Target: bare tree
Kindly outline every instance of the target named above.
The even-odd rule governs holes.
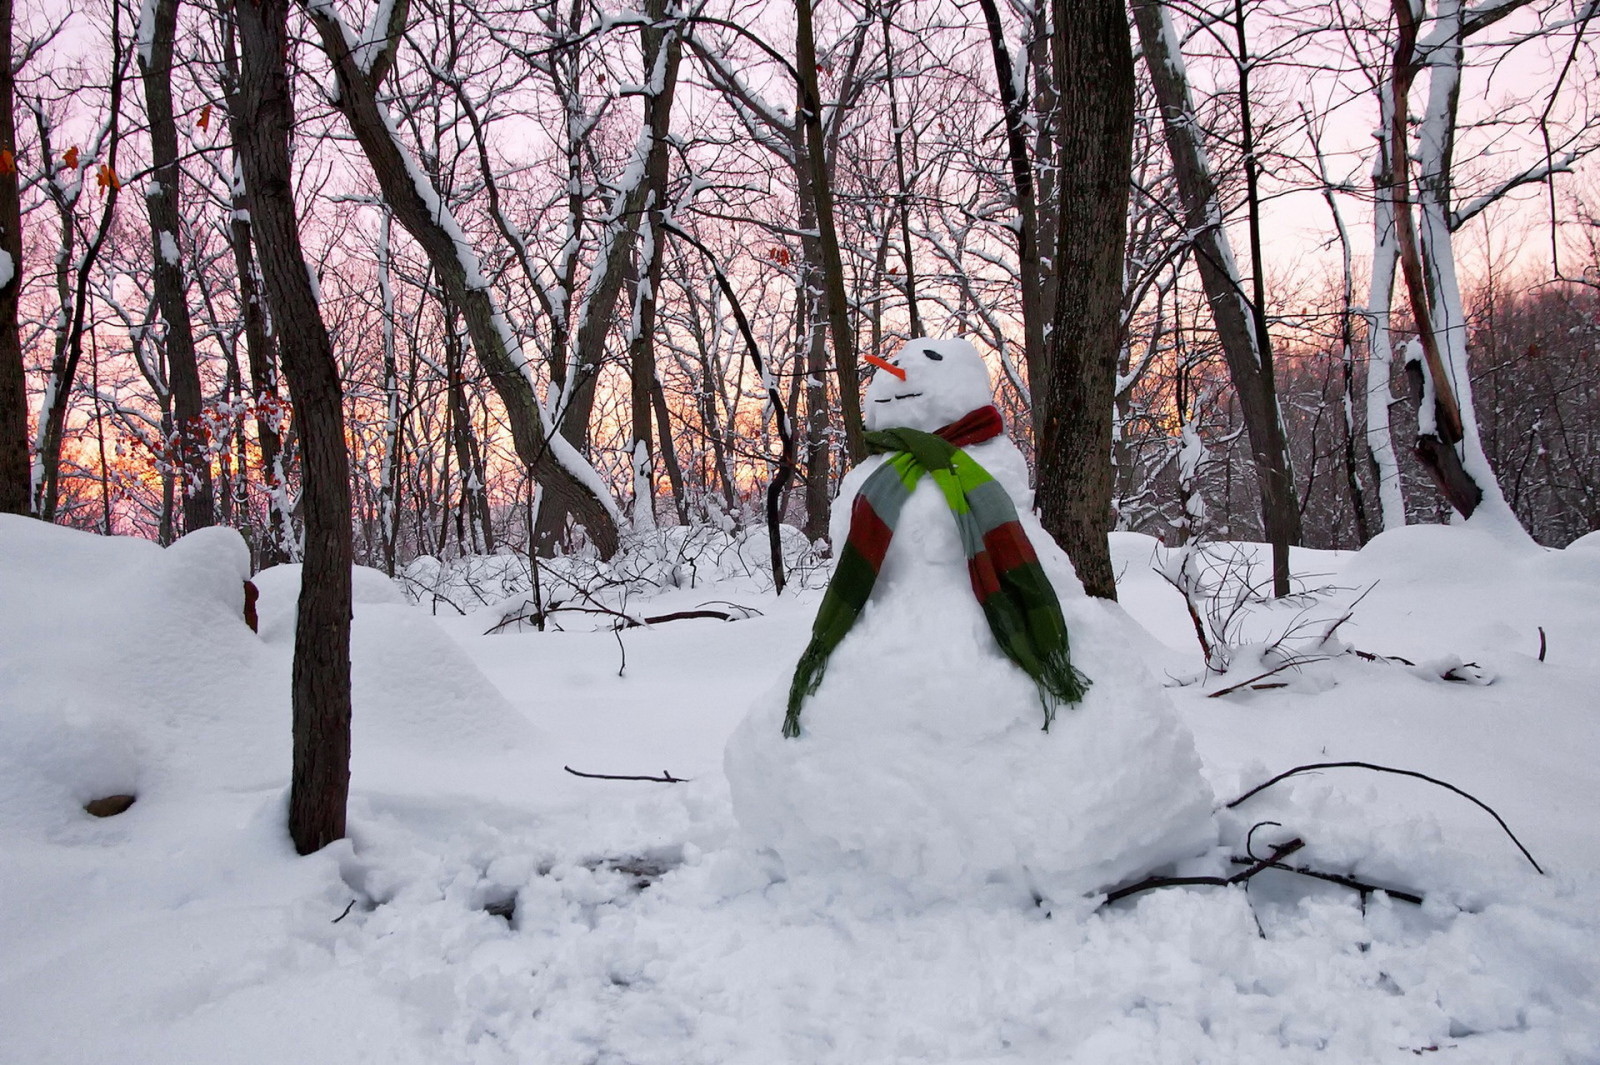
[[[1112,523],[1111,431],[1117,364],[1122,338],[1122,299],[1135,101],[1133,57],[1123,5],[1117,0],[1054,0],[1055,42],[1061,65],[1060,93],[1061,169],[1059,177],[1058,240],[1054,257],[1058,294],[1049,339],[1049,377],[1034,383],[1034,396],[1044,399],[1038,451],[1038,503],[1043,524],[1068,553],[1088,594],[1115,599],[1116,590],[1107,537]]]
[[[1483,509],[1497,527],[1512,535],[1522,534],[1484,451],[1472,396],[1465,315],[1451,235],[1463,224],[1516,187],[1549,180],[1592,149],[1581,130],[1562,143],[1560,153],[1548,144],[1543,160],[1507,177],[1463,204],[1456,204],[1455,156],[1466,45],[1473,36],[1524,7],[1528,0],[1470,5],[1459,0],[1440,0],[1430,11],[1424,2],[1393,0],[1395,26],[1389,87],[1388,163],[1397,250],[1422,358],[1411,362],[1419,410],[1416,453],[1454,509],[1466,518]],[[1410,93],[1418,74],[1428,72],[1428,96],[1414,134],[1411,127]],[[1414,187],[1412,159],[1418,164]]]
[[[56,292],[58,311],[55,321],[54,351],[40,398],[32,479],[32,512],[46,521],[55,521],[59,495],[60,468],[67,429],[67,417],[90,323],[90,286],[96,262],[111,235],[122,182],[117,170],[122,134],[121,108],[128,61],[121,30],[121,4],[112,4],[111,41],[106,112],[82,154],[71,148],[58,159],[52,150],[47,112],[42,103],[30,102],[40,133],[40,142],[47,174],[47,194],[58,210],[60,247],[56,262]],[[73,254],[77,238],[77,208],[88,179],[89,167],[95,167],[95,184],[104,196],[98,221],[81,250]]]
[[[304,4],[338,79],[337,105],[357,137],[385,199],[396,219],[425,251],[450,301],[460,310],[478,358],[507,411],[510,429],[521,461],[539,479],[550,502],[579,518],[604,558],[617,551],[617,510],[608,490],[587,461],[560,433],[536,394],[531,365],[508,324],[482,270],[482,264],[458,222],[400,138],[378,91],[384,76],[391,70],[407,16],[406,2],[380,6],[375,17],[383,19],[357,42],[330,6]]]
[[[1257,469],[1264,529],[1273,551],[1274,595],[1289,594],[1288,547],[1301,541],[1299,512],[1282,419],[1273,383],[1272,358],[1262,287],[1258,231],[1252,218],[1252,243],[1256,281],[1254,293],[1247,293],[1224,226],[1225,215],[1205,150],[1189,88],[1185,64],[1169,12],[1158,0],[1131,0],[1146,66],[1161,104],[1165,132],[1189,231],[1195,246],[1195,260],[1240,403]],[[1242,47],[1243,10],[1238,11],[1241,79],[1251,64]],[[1240,98],[1248,102],[1248,81],[1241,81]],[[1253,152],[1246,140],[1246,159],[1253,159]]]
[[[304,468],[305,558],[298,604],[292,687],[294,751],[288,826],[298,852],[307,855],[344,836],[349,780],[350,735],[351,511],[340,375],[301,247],[290,162],[289,135],[294,123],[293,96],[286,65],[290,44],[286,26],[288,0],[245,0],[235,5],[242,56],[240,98],[247,121],[239,150],[277,339],[294,406]]]

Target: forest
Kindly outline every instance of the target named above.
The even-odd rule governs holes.
[[[1041,1],[831,3],[786,14],[757,3],[611,9],[593,2],[473,4],[386,0],[371,10],[308,2],[287,13],[284,53],[292,219],[312,288],[294,309],[274,308],[248,174],[264,116],[240,73],[250,35],[232,7],[164,2],[12,11],[0,217],[10,263],[0,293],[6,509],[85,529],[171,540],[216,522],[244,531],[258,566],[301,557],[307,450],[278,349],[317,315],[337,364],[320,388],[337,389],[355,559],[392,573],[416,557],[616,549],[621,534],[662,524],[788,522],[819,539],[839,476],[860,454],[861,357],[923,334],[971,337],[990,357],[1010,430],[1031,456],[1070,346],[1089,301],[1110,302],[1104,394],[1111,504],[1097,528],[1353,548],[1398,525],[1503,507],[1539,542],[1558,547],[1600,526],[1593,332],[1598,260],[1586,157],[1596,144],[1589,9],[1569,3],[1134,3],[1126,20],[1132,93],[1119,291],[1090,294],[1059,283],[1107,232],[1066,201],[1091,157],[1073,116],[1096,113],[1061,15]],[[1046,524],[1059,469],[1037,469]]]

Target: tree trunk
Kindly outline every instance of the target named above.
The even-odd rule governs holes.
[[[1088,594],[1115,600],[1116,590],[1107,537],[1112,519],[1111,433],[1117,359],[1121,344],[1121,304],[1135,99],[1132,51],[1123,6],[1116,0],[1079,0],[1054,0],[1055,44],[1063,61],[1060,193],[1055,267],[1058,289],[1049,339],[1049,376],[1032,391],[1045,397],[1038,452],[1038,502],[1043,524],[1068,553]]]
[[[809,168],[801,161],[803,154],[801,140],[796,137],[794,175],[797,183],[801,255],[798,272],[797,308],[801,331],[797,338],[803,350],[799,357],[804,360],[805,437],[804,443],[806,535],[813,542],[827,538],[829,530],[831,454],[830,439],[831,420],[827,384],[828,357],[820,242],[816,234],[815,200],[811,188]]]
[[[521,346],[511,334],[476,256],[446,205],[406,151],[377,96],[378,78],[391,60],[375,60],[370,73],[361,66],[345,28],[331,7],[303,2],[337,75],[337,105],[362,147],[387,205],[428,257],[450,302],[461,311],[479,361],[504,405],[517,454],[543,488],[543,506],[556,506],[585,526],[601,557],[609,558],[619,548],[615,507],[593,467],[552,426],[535,392],[532,372]],[[396,47],[408,5],[397,1],[391,10],[390,50]]]
[[[237,172],[231,191],[233,212],[230,224],[230,239],[239,290],[239,305],[244,328],[253,410],[267,504],[267,527],[257,546],[257,566],[262,569],[291,561],[297,554],[293,523],[286,502],[286,471],[283,444],[277,428],[281,402],[277,378],[278,361],[271,323],[263,302],[258,268],[253,251],[252,219],[244,186]],[[224,93],[231,139],[235,147],[235,167],[243,167],[236,148],[244,142],[246,119],[239,96],[239,75],[234,26],[228,26],[222,50],[224,69]]]
[[[654,348],[658,298],[665,256],[671,112],[683,46],[677,26],[660,26],[667,18],[667,0],[648,0],[644,9],[650,24],[640,28],[646,90],[644,101],[644,134],[650,141],[645,155],[643,233],[630,342],[631,409],[634,475],[634,522],[637,527],[654,526],[654,495],[652,425],[656,415],[654,397],[660,392]],[[662,452],[670,448],[670,438],[662,439]]]
[[[165,325],[165,346],[174,410],[173,435],[166,443],[178,475],[185,533],[214,524],[216,519],[208,434],[203,421],[203,399],[179,239],[181,226],[179,152],[172,93],[172,68],[179,0],[154,0],[141,15],[138,56],[149,121],[152,162],[151,178],[144,189],[151,227],[154,295]]]
[[[847,452],[852,465],[866,458],[856,338],[850,319],[834,204],[827,143],[822,119],[816,50],[812,24],[812,0],[796,0],[797,21],[796,60],[800,81],[802,124],[805,136],[805,164],[808,168],[820,249],[824,300],[838,378]]]
[[[1390,154],[1391,139],[1387,135],[1379,139],[1378,157],[1373,174],[1374,198],[1374,248],[1371,261],[1369,291],[1364,316],[1367,324],[1368,358],[1365,395],[1366,411],[1365,439],[1378,492],[1381,530],[1403,528],[1406,518],[1404,492],[1390,430],[1389,408],[1393,400],[1391,373],[1393,353],[1391,323],[1394,284],[1399,248],[1395,227],[1395,174]],[[1391,130],[1393,121],[1393,84],[1385,83],[1378,88],[1381,130]]]
[[[1270,373],[1271,354],[1262,310],[1249,301],[1223,225],[1223,214],[1215,183],[1200,138],[1200,130],[1189,91],[1185,68],[1168,14],[1157,0],[1133,0],[1132,7],[1145,59],[1161,107],[1164,131],[1202,282],[1239,402],[1256,467],[1264,532],[1274,551],[1274,595],[1288,595],[1287,549],[1301,540],[1301,523],[1284,428]]]
[[[344,836],[349,781],[351,572],[353,555],[348,467],[338,366],[311,286],[299,237],[290,166],[289,133],[293,126],[292,93],[286,67],[290,43],[286,28],[287,0],[242,0],[235,6],[242,52],[241,103],[248,120],[240,150],[264,277],[295,412],[302,458],[305,525],[305,557],[298,608],[292,683],[294,753],[289,806],[289,829],[298,853],[308,854]]]
[[[1045,307],[1039,247],[1039,217],[1034,178],[1034,163],[1029,144],[1029,125],[1025,101],[1019,96],[1017,79],[996,0],[978,0],[986,21],[1007,137],[1007,152],[1012,178],[1012,195],[1017,214],[1015,229],[1023,324],[1024,362],[1028,370],[1034,430],[1041,431],[1048,389],[1040,386],[1050,377],[1045,352],[1046,315],[1051,311]]]
[[[29,454],[26,384],[18,321],[18,302],[22,281],[22,249],[19,186],[16,166],[0,168],[0,513],[29,514],[31,481]],[[14,160],[17,145],[14,120],[14,78],[11,65],[13,14],[13,0],[0,0],[0,83],[0,151],[7,151]]]

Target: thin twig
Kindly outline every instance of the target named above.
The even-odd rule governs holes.
[[[693,778],[679,778],[672,775],[667,769],[659,776],[635,775],[621,775],[583,772],[574,769],[569,766],[563,766],[564,770],[570,774],[581,778],[626,781],[638,781],[664,783],[673,783],[688,782]]]
[[[1109,904],[1136,893],[1157,888],[1179,886],[1228,886],[1247,881],[1258,873],[1303,847],[1303,840],[1296,838],[1278,846],[1268,858],[1253,863],[1251,867],[1229,877],[1202,876],[1188,877],[1152,877],[1134,884],[1120,887],[1108,893],[1102,905]],[[1250,859],[1233,859],[1249,863]]]
[[[1226,808],[1233,809],[1255,795],[1290,777],[1302,773],[1331,768],[1357,768],[1415,778],[1444,788],[1469,800],[1489,814],[1499,825],[1533,867],[1543,876],[1545,871],[1495,810],[1471,794],[1452,784],[1419,772],[1360,761],[1343,761],[1306,764],[1288,770],[1253,788],[1226,804]]]
[[[1366,661],[1375,662],[1379,661],[1397,663],[1409,667],[1416,667],[1414,662],[1401,656],[1389,655],[1381,655],[1352,648],[1351,653]]]
[[[1538,629],[1540,639],[1538,655],[1538,660],[1543,663],[1546,659],[1547,645],[1547,639],[1545,629],[1540,625]]]
[[[1302,659],[1298,658],[1282,664],[1268,671],[1231,686],[1208,694],[1207,698],[1218,698],[1254,684],[1259,681],[1288,669],[1300,666],[1316,659]]]
[[[1248,871],[1252,876],[1263,868],[1272,868],[1338,884],[1358,891],[1364,895],[1376,892],[1382,892],[1396,899],[1418,905],[1422,905],[1424,901],[1421,896],[1398,889],[1369,884],[1344,875],[1327,873],[1300,866],[1293,866],[1269,860],[1252,866]],[[1229,860],[1235,864],[1245,864],[1251,861],[1246,858],[1233,857]]]
[[[1324,645],[1344,623],[1352,618],[1356,608],[1377,586],[1379,582],[1375,581],[1358,596],[1348,606],[1344,614],[1325,629],[1322,635],[1322,641]]]
[[[352,899],[341,914],[337,917],[333,919],[330,923],[338,923],[344,919],[351,911],[356,903],[356,899]]]

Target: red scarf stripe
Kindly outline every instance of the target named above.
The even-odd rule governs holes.
[[[984,552],[969,560],[969,576],[974,595],[980,604],[990,596],[998,593],[1001,587],[995,564],[989,553]]]
[[[970,412],[956,421],[938,429],[935,434],[957,447],[962,448],[991,439],[1001,434],[1004,429],[1003,420],[996,406],[990,405]]]
[[[864,495],[858,495],[852,507],[849,541],[861,554],[871,566],[874,573],[880,571],[888,548],[893,536],[893,531],[876,512]]]
[[[1037,562],[1037,554],[1018,521],[1010,521],[997,526],[983,536],[985,551],[993,560],[993,564],[998,570],[1007,571],[1026,564]]]

